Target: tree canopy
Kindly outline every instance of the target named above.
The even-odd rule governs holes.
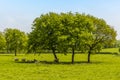
[[[6,48],[6,41],[3,33],[1,31],[0,34],[0,50],[2,50]]]
[[[49,12],[51,13],[43,14],[39,17],[36,18],[33,23],[32,31],[29,35],[29,44],[30,48],[35,50],[36,49],[45,49],[52,50],[52,51],[54,55],[55,61],[56,59],[58,63],[58,59],[55,51],[66,52],[69,50],[73,51],[72,52],[72,63],[74,63],[74,60],[75,50],[84,51],[88,52],[88,62],[90,62],[90,54],[93,52],[98,51],[104,46],[107,44],[112,44],[116,39],[116,31],[110,26],[102,19],[100,19],[96,17],[89,15],[82,14],[78,13],[71,13],[73,12],[64,13],[56,14],[58,13]]]
[[[90,55],[91,53],[96,51],[100,51],[102,48],[103,47],[106,45],[110,45],[116,41],[116,35],[117,35],[115,30],[110,26],[102,19],[99,19],[95,17],[88,15],[87,14],[88,18],[90,18],[93,23],[94,29],[91,33],[93,35],[89,38],[86,38],[87,41],[86,46],[86,47],[88,51],[88,62],[90,62]]]
[[[8,28],[7,29],[6,28],[4,32],[6,41],[7,51],[9,52],[14,51],[15,53],[15,57],[17,52],[17,51],[25,49],[25,48],[27,44],[27,37],[24,32],[20,31],[21,30]]]
[[[117,36],[116,32],[113,27],[112,27],[105,22],[105,20],[89,15],[77,13],[67,12],[69,13],[58,13],[50,12],[46,14],[42,14],[39,18],[38,16],[33,22],[33,25],[32,30],[30,33],[26,34],[23,32],[17,29],[13,29],[9,28],[5,29],[4,32],[0,32],[0,49],[6,49],[8,53],[9,52],[13,52],[14,51],[16,57],[16,53],[19,51],[26,50],[27,48],[28,52],[34,52],[44,50],[48,50],[52,51],[54,57],[54,61],[57,62],[59,62],[59,60],[57,56],[57,52],[63,53],[66,54],[69,52],[71,52],[72,56],[71,58],[71,62],[74,63],[74,58],[76,51],[88,53],[88,62],[90,62],[90,55],[93,53],[100,51],[103,47],[110,46],[114,44],[116,44],[116,36]]]

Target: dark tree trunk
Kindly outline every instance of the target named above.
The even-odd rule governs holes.
[[[54,58],[54,62],[59,62],[59,58],[58,60],[55,50],[56,49],[52,49],[55,60]]]
[[[74,62],[74,54],[75,56],[74,48],[72,48],[72,65]]]
[[[17,56],[17,50],[15,48],[15,56]]]
[[[33,48],[34,56],[36,54],[36,50],[37,49]]]
[[[90,63],[90,61],[91,49],[88,53],[88,63]]]

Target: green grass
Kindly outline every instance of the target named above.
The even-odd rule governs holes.
[[[43,62],[37,63],[18,63],[14,62],[14,58],[17,58],[13,55],[10,55],[6,54],[4,55],[0,55],[0,80],[119,80],[120,78],[120,57],[119,55],[103,54],[95,54],[91,55],[91,63],[86,63],[87,59],[87,54],[76,54],[75,57],[75,64],[71,64],[71,55],[69,54],[66,56],[62,54],[58,54],[59,60],[60,58],[60,62],[59,64],[53,63],[53,55],[51,54],[45,54],[35,55],[35,56],[31,54],[32,55],[20,55],[16,57],[20,59],[25,58],[29,60],[33,60],[34,58]]]
[[[119,54],[119,48],[108,48],[106,49],[102,49],[101,53],[102,52],[118,52]]]

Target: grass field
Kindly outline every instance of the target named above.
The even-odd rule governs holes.
[[[119,48],[108,48],[106,49],[102,49],[101,53],[102,52],[115,52],[119,53]]]
[[[60,58],[60,62],[59,64],[53,63],[53,55],[51,54],[45,54],[35,55],[35,56],[31,54],[32,55],[20,55],[16,57],[20,59],[22,58],[26,58],[28,60],[33,60],[34,58],[42,62],[36,63],[18,63],[14,62],[14,58],[17,58],[13,55],[3,54],[5,55],[0,55],[0,80],[119,80],[120,78],[120,57],[119,55],[103,54],[95,54],[91,55],[91,63],[86,63],[87,59],[87,54],[76,54],[75,57],[75,64],[72,64],[70,63],[71,59],[71,55],[69,54],[66,56],[62,54],[58,54],[59,60]]]

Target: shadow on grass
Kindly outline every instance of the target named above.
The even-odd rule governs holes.
[[[29,63],[27,64],[32,63],[40,63],[32,60],[28,60],[30,61],[15,61],[15,63]]]
[[[60,61],[61,62],[49,61],[44,61],[32,60],[28,60],[26,61],[14,61],[17,63],[35,63],[48,64],[98,64],[103,63],[105,62],[93,61],[95,62],[92,61],[88,63],[87,61],[74,61],[74,63],[70,62]]]
[[[75,61],[74,63],[68,62],[58,62],[46,61],[40,61],[40,63],[45,64],[99,64],[103,62],[92,62],[88,63],[87,61]]]
[[[36,62],[26,62],[18,61],[14,63],[26,63],[31,64]]]

